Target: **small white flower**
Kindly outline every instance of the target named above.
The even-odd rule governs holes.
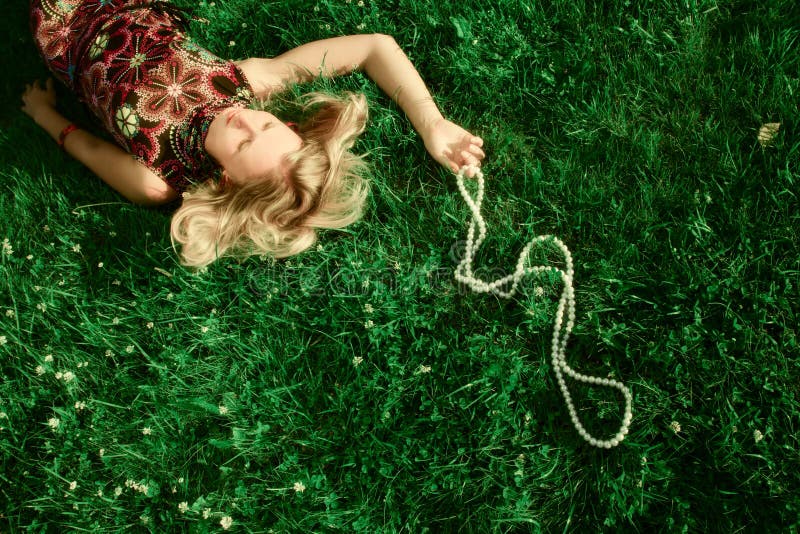
[[[104,267],[104,263],[103,262],[99,262],[97,265],[98,268],[102,268]]]
[[[711,204],[712,202],[712,198],[710,194],[708,193],[706,193],[704,197],[705,199],[706,204]]]
[[[116,278],[113,282],[112,280],[112,285],[116,285],[117,286],[121,285],[121,281],[117,279]]]
[[[66,371],[63,375],[63,379],[65,383],[68,383],[72,381],[75,377],[74,373],[70,371]]]
[[[47,309],[47,305],[43,303],[39,303],[38,305],[37,303],[37,309],[44,313]]]
[[[15,317],[15,311],[12,309],[8,309],[5,313],[6,317],[13,318]]]
[[[99,497],[103,497],[103,492],[102,490],[98,490],[97,494],[95,494]]]
[[[228,516],[226,516],[221,519],[220,524],[224,530],[228,530],[232,524],[233,522],[232,518]]]
[[[35,257],[31,254],[30,254],[26,256],[26,257],[27,260],[31,260]]]
[[[75,405],[74,406],[77,411],[80,411],[86,408],[86,403],[83,401],[76,401]]]
[[[181,502],[178,506],[178,508],[181,513],[185,513],[188,509],[189,507],[187,502]]]
[[[316,250],[319,252],[323,251],[324,249],[323,245],[321,243],[316,246]]]
[[[364,30],[366,28],[366,24],[365,23],[361,23],[357,25],[357,29],[360,30]]]
[[[142,434],[147,435],[151,435],[152,433],[152,431],[150,427],[144,427],[142,430]]]
[[[203,518],[207,520],[210,515],[211,511],[210,508],[205,508],[203,511]]]
[[[167,300],[172,300],[174,296],[171,292],[167,294],[166,297]]]
[[[125,350],[126,350],[127,353],[133,353],[134,349],[134,346],[132,345],[128,345]]]
[[[98,455],[101,457],[103,457],[106,449],[102,448],[100,450],[99,448]]]
[[[313,9],[314,9],[315,12],[319,12],[320,9],[318,5],[315,5]]]
[[[374,327],[374,323],[372,320],[368,320],[364,323],[364,327],[367,329],[369,329]]]
[[[364,7],[364,5],[365,5],[363,0],[359,0],[358,4],[356,4],[360,7]]]
[[[763,434],[758,430],[754,430],[753,434],[754,440],[757,443],[763,440]]]
[[[219,408],[219,413],[222,415],[228,414],[229,413],[229,409],[225,406],[223,405],[219,405],[218,410]]]
[[[293,486],[294,491],[298,493],[302,493],[306,490],[306,486],[301,482],[295,482]]]
[[[108,348],[105,352],[105,356],[107,357],[111,357],[113,356],[113,352],[109,349]]]
[[[148,516],[144,515],[141,515],[140,518],[141,522],[145,525],[149,524],[150,520]]]
[[[36,374],[39,376],[40,376],[46,372],[43,366],[42,365],[38,365],[35,369]]]
[[[57,380],[61,380],[62,376],[63,378],[63,373],[59,371],[55,373],[55,377]]]
[[[149,329],[153,329],[154,327],[154,323],[151,321],[146,324],[146,328]]]
[[[369,314],[373,313],[374,312],[374,308],[373,307],[371,304],[368,303],[364,305],[364,311]]]
[[[676,421],[672,421],[670,425],[670,426],[672,429],[676,434],[680,432],[681,432],[681,425]]]
[[[53,361],[53,357],[52,354],[47,354],[45,357],[45,362],[51,362]]]
[[[426,365],[423,365],[421,364],[418,369],[417,371],[419,374],[423,374],[430,373],[431,371],[431,367]]]
[[[48,426],[53,430],[57,429],[60,423],[60,419],[54,417],[49,419],[48,420]]]
[[[6,336],[0,336],[0,346],[7,344],[7,340]]]
[[[363,357],[357,356],[352,359],[352,363],[354,367],[358,367],[363,361]]]
[[[232,40],[230,41],[229,42],[229,47],[231,47],[235,46],[236,42]]]
[[[115,325],[119,325],[120,323],[120,319],[118,317],[114,317],[112,320],[112,324]]]
[[[242,28],[247,28],[247,26],[248,26],[246,22],[243,22],[242,24]]]
[[[7,417],[7,416],[6,412],[0,412],[0,419],[6,419]]]
[[[110,231],[109,234],[110,237],[114,237],[118,234],[114,231]]]
[[[2,245],[3,249],[3,253],[8,256],[14,255],[13,254],[13,248],[8,238],[4,238]]]
[[[543,296],[545,292],[543,287],[539,286],[537,286],[536,288],[535,286],[534,292],[535,296],[539,297]]]
[[[50,232],[50,228],[49,225],[44,225],[43,230],[45,232]]]
[[[115,489],[115,496],[120,496],[123,490],[122,487],[118,486]]]
[[[81,251],[81,245],[79,244],[75,244],[72,248],[73,252],[78,253]]]
[[[72,481],[69,486],[69,490],[72,491],[74,491],[77,487],[77,483],[76,481]]]

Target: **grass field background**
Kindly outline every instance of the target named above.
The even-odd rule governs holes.
[[[414,61],[446,115],[485,139],[489,238],[477,256],[484,276],[512,271],[520,248],[536,234],[556,234],[570,247],[576,262],[577,323],[568,348],[568,363],[583,373],[620,378],[633,390],[634,418],[628,439],[611,451],[592,448],[573,430],[551,367],[549,349],[559,281],[530,279],[512,302],[468,292],[452,279],[469,213],[450,174],[431,159],[401,111],[361,74],[297,88],[365,91],[370,101],[370,126],[355,148],[368,154],[373,188],[365,218],[345,231],[323,233],[319,247],[287,261],[220,261],[199,274],[180,268],[167,236],[170,211],[134,207],[57,149],[53,141],[18,110],[24,83],[47,74],[28,33],[27,1],[5,9],[0,155],[0,338],[0,532],[139,531],[334,532],[578,532],[607,531],[726,532],[796,532],[800,521],[800,374],[798,328],[800,285],[800,135],[800,18],[796,1],[625,1],[587,2],[363,0],[311,1],[220,0],[195,4],[195,40],[223,57],[271,56],[310,40],[358,32],[391,33]],[[579,412],[591,432],[608,438],[618,428],[623,399],[610,390],[571,385]],[[61,90],[58,107],[85,128],[92,117]],[[757,140],[760,127],[780,122],[778,133],[765,147]]]

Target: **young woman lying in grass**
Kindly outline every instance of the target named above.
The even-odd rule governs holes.
[[[282,121],[268,111],[249,108],[255,102],[267,103],[293,83],[310,81],[317,76],[337,76],[361,69],[402,108],[435,160],[455,172],[465,165],[479,166],[484,156],[482,140],[442,116],[417,71],[392,37],[378,34],[345,36],[308,43],[273,58],[250,58],[240,61],[226,61],[200,47],[184,34],[186,16],[166,2],[149,0],[32,0],[30,25],[40,52],[52,73],[89,107],[117,144],[109,143],[77,127],[58,112],[52,78],[42,87],[37,81],[25,87],[22,108],[68,152],[129,200],[143,205],[160,205],[184,197],[171,222],[172,241],[181,245],[181,261],[188,266],[204,266],[224,255],[270,254],[276,257],[290,256],[309,248],[316,240],[316,228],[341,228],[360,218],[368,187],[362,175],[364,162],[349,150],[365,126],[368,108],[363,94],[331,95],[313,92],[302,101],[308,118],[297,124]]]

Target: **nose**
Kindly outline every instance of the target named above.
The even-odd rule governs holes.
[[[242,112],[236,112],[233,118],[233,122],[236,127],[244,130],[248,132],[252,132],[252,128]]]

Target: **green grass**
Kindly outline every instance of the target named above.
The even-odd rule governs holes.
[[[343,232],[325,232],[319,248],[287,261],[221,261],[199,275],[182,270],[168,240],[169,212],[131,206],[65,154],[18,109],[24,83],[47,74],[27,32],[26,1],[6,13],[0,129],[0,239],[8,239],[14,254],[0,254],[0,459],[0,532],[221,531],[221,517],[232,517],[231,531],[500,532],[668,531],[675,532],[797,531],[800,520],[800,372],[798,338],[800,267],[799,11],[794,1],[499,2],[394,0],[302,1],[222,0],[195,9],[209,24],[193,23],[196,39],[222,56],[273,55],[305,41],[358,31],[392,33],[418,66],[445,114],[486,139],[487,199],[484,211],[492,233],[478,256],[482,274],[509,272],[523,243],[543,232],[560,236],[575,255],[578,320],[568,350],[569,363],[584,373],[622,378],[634,391],[634,419],[628,439],[612,451],[592,449],[573,430],[550,365],[549,347],[559,283],[531,280],[512,302],[470,293],[455,283],[453,249],[464,238],[468,213],[451,176],[432,161],[400,110],[362,75],[302,87],[365,91],[371,103],[370,126],[355,148],[370,155],[373,189],[365,219]],[[618,427],[622,399],[607,390],[573,386],[573,397],[591,433]],[[88,127],[90,115],[63,91],[58,102],[64,113]],[[771,147],[756,141],[762,123],[782,123]]]

